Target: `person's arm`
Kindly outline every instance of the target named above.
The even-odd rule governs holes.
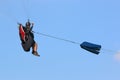
[[[30,31],[32,31],[34,23],[32,23],[32,25],[30,29]]]

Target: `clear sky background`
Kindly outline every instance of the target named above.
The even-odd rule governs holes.
[[[120,0],[2,0],[0,3],[0,26],[1,24],[0,34],[1,38],[0,39],[1,46],[0,47],[0,80],[120,80],[120,54],[116,54],[120,49],[120,35],[119,37],[120,31]],[[42,36],[35,34],[35,39],[38,44],[38,51],[41,57],[32,56],[31,52],[24,52],[22,48],[18,33],[18,27],[17,22],[21,23],[24,25],[28,18],[29,18],[31,22],[34,22],[34,26],[33,31],[40,32],[63,38],[81,43],[84,41],[92,42],[93,43],[102,45],[102,49],[100,54],[96,55],[81,49],[79,45],[69,43]]]

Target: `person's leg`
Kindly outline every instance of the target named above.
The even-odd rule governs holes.
[[[36,42],[35,42],[32,47],[32,53],[37,56],[40,56],[37,51],[37,47],[38,47]]]
[[[37,46],[38,48],[37,43],[34,43],[33,47],[33,51],[37,51]]]

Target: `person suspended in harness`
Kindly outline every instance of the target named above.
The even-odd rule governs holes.
[[[26,52],[30,51],[30,48],[32,48],[32,54],[36,56],[40,56],[37,51],[37,46],[38,48],[37,44],[34,39],[34,35],[32,31],[33,27],[34,24],[29,22],[29,19],[27,23],[26,21],[25,27],[21,24],[19,24],[19,33],[21,41],[22,46],[25,52],[26,50]]]

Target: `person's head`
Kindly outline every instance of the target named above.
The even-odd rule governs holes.
[[[28,28],[29,30],[31,23],[29,22],[30,21],[26,22],[26,28]]]

